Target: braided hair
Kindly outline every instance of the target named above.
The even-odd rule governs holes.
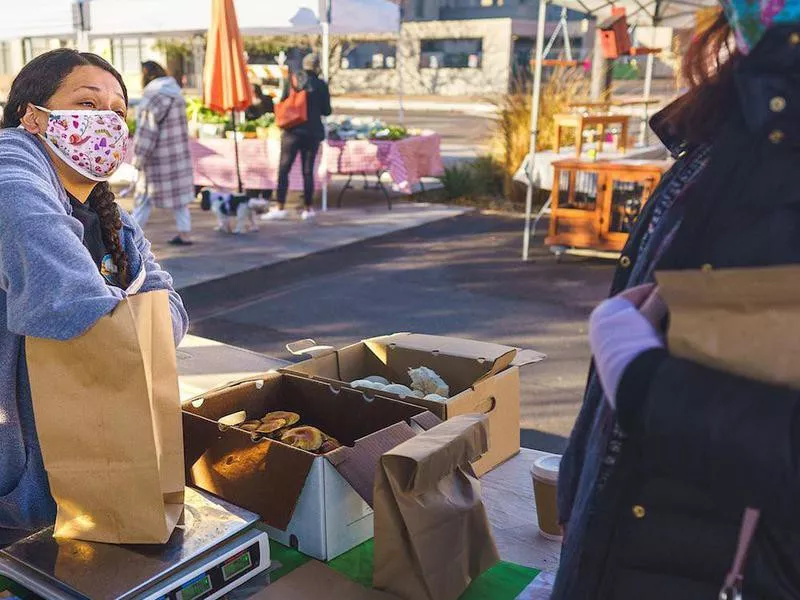
[[[57,91],[66,77],[77,67],[92,66],[100,68],[113,75],[120,85],[127,106],[128,100],[128,92],[121,75],[104,59],[94,54],[64,48],[48,52],[37,57],[27,64],[16,77],[9,92],[2,118],[2,128],[17,128],[29,105],[47,106],[50,99]],[[119,284],[124,288],[128,283],[128,259],[122,245],[121,234],[122,223],[120,210],[108,183],[100,182],[93,190],[88,199],[89,206],[97,213],[100,222],[103,242],[117,268]]]

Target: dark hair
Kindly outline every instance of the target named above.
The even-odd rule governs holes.
[[[146,61],[142,63],[142,79],[143,87],[145,87],[154,80],[160,78],[168,76],[166,70],[158,63],[154,61]]]
[[[68,75],[76,68],[82,66],[92,66],[100,68],[113,75],[120,85],[127,105],[128,99],[127,89],[121,75],[104,59],[94,54],[78,52],[72,49],[58,49],[40,55],[26,65],[17,76],[12,84],[3,115],[2,128],[17,128],[29,105],[46,106]],[[120,211],[108,182],[101,182],[95,186],[88,199],[88,203],[98,215],[101,226],[103,242],[111,255],[119,273],[120,284],[126,287],[128,279],[128,260],[121,243],[120,234],[122,223]]]
[[[690,143],[700,144],[712,141],[727,119],[735,100],[734,70],[742,55],[731,45],[732,29],[724,13],[721,11],[714,23],[693,40],[683,60],[683,75],[690,87],[689,91],[665,110],[664,119],[678,136]]]

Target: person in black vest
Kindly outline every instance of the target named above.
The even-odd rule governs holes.
[[[282,97],[282,102],[290,96],[290,85],[297,91],[305,90],[307,94],[308,119],[304,124],[282,131],[281,154],[277,195],[277,206],[261,217],[267,221],[285,219],[287,215],[285,205],[289,187],[289,174],[296,158],[299,153],[302,163],[304,190],[304,209],[302,215],[303,221],[314,217],[313,201],[314,189],[314,166],[321,142],[325,139],[325,128],[322,118],[332,114],[330,94],[327,83],[319,78],[320,62],[318,54],[309,54],[302,60],[302,70],[292,75],[286,83]]]
[[[800,391],[739,376],[672,355],[663,336],[669,324],[652,288],[656,272],[671,270],[722,269],[800,264],[800,35],[800,0],[774,6],[741,0],[725,0],[729,19],[722,13],[714,25],[696,37],[686,56],[683,73],[691,84],[689,92],[659,113],[650,124],[676,161],[642,211],[623,251],[608,299],[594,311],[588,329],[594,360],[582,408],[560,467],[558,497],[559,518],[565,533],[559,572],[550,600],[705,600],[742,598],[734,589],[719,590],[739,569],[733,560],[748,545],[737,541],[746,507],[762,511],[743,571],[743,599],[797,600],[800,592]]]

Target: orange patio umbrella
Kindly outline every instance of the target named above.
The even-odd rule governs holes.
[[[236,111],[246,110],[252,103],[252,89],[249,82],[242,41],[233,0],[212,0],[212,14],[211,23],[208,33],[204,72],[204,103],[213,110],[220,112],[232,111],[233,126],[236,133]],[[238,137],[235,132],[234,141],[237,181],[239,194],[243,191],[239,162]]]

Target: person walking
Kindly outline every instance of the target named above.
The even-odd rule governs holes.
[[[173,211],[176,223],[177,235],[167,243],[178,246],[191,245],[191,217],[189,205],[194,199],[194,186],[192,160],[189,145],[188,125],[186,115],[186,103],[177,82],[157,63],[148,60],[142,66],[143,97],[137,112],[137,126],[133,148],[134,156],[133,164],[139,174],[134,187],[135,205],[133,216],[143,229],[147,223],[154,207]]]
[[[304,90],[307,94],[307,122],[282,131],[281,146],[281,153],[277,194],[277,205],[261,218],[266,221],[286,219],[288,215],[285,206],[289,188],[289,175],[298,153],[300,156],[302,165],[304,196],[304,209],[301,216],[304,221],[315,217],[313,206],[314,184],[314,166],[320,145],[325,138],[325,128],[322,118],[332,114],[329,88],[326,82],[319,78],[320,62],[318,54],[309,54],[304,57],[301,71],[289,77],[282,96],[282,102],[290,96],[290,85],[297,91]]]
[[[561,464],[558,494],[559,516],[565,536],[552,600],[708,600],[724,598],[795,600],[800,597],[800,395],[790,388],[756,381],[672,356],[664,339],[669,317],[653,286],[656,270],[756,267],[800,263],[800,79],[800,0],[776,4],[728,0],[715,24],[696,38],[685,58],[684,73],[692,84],[689,92],[653,118],[652,126],[677,161],[645,206],[624,250],[612,285],[612,296],[595,310],[588,325],[593,362],[582,407]],[[733,561],[748,546],[737,539],[753,525],[748,507],[762,511],[740,579]]]

